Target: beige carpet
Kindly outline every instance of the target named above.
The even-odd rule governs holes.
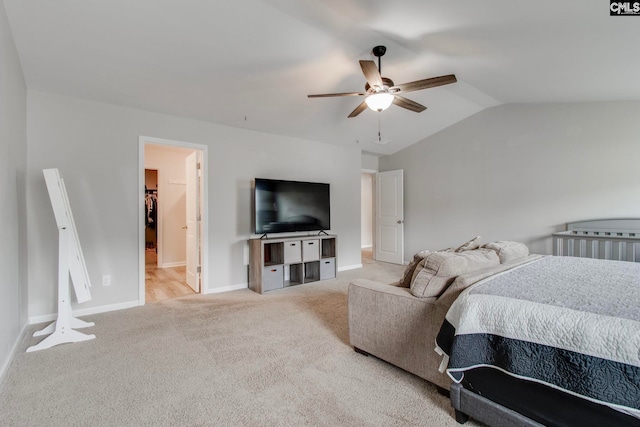
[[[25,349],[41,340],[30,335],[42,326],[31,326],[0,388],[0,425],[5,426],[429,426],[457,426],[448,399],[438,394],[429,383],[380,360],[355,353],[348,343],[347,305],[347,285],[352,278],[363,277],[389,282],[399,278],[403,267],[366,260],[364,268],[341,273],[337,279],[292,287],[262,295],[246,290],[203,296],[198,295],[149,304],[143,307],[84,317],[97,325],[86,330],[97,335],[96,339],[88,342],[64,345],[33,353],[24,353]],[[465,426],[479,426],[471,421]]]

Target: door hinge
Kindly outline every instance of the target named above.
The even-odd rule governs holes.
[[[202,163],[198,162],[196,164],[196,169],[201,169],[201,164]]]
[[[196,218],[196,221],[201,221],[202,219],[201,220],[201,216],[199,213]]]
[[[201,266],[198,266],[196,270],[197,273],[201,273]]]

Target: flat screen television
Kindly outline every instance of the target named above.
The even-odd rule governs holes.
[[[330,185],[325,183],[302,182],[256,178],[254,196],[254,221],[256,234],[263,234],[308,231],[321,231],[330,229]]]

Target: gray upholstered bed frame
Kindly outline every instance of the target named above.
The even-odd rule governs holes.
[[[455,410],[456,421],[461,424],[465,423],[470,417],[487,425],[493,427],[544,427],[543,425],[532,420],[516,412],[473,392],[466,390],[461,384],[453,383],[450,388],[450,395],[451,403]]]
[[[553,233],[554,255],[583,257],[636,262],[640,262],[640,219],[605,219],[567,223],[567,231]]]
[[[640,262],[640,219],[605,219],[568,223],[566,231],[553,234],[554,246],[554,255],[563,256],[572,256]],[[453,383],[450,389],[451,403],[455,410],[456,420],[461,424],[465,423],[470,417],[493,427],[543,427],[542,425],[518,413],[477,394],[467,390],[460,384]]]

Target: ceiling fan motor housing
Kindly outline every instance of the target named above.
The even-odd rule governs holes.
[[[380,46],[375,46],[372,51],[373,55],[377,57],[379,57],[383,56],[386,52],[386,47],[384,46],[378,45]]]
[[[390,79],[385,77],[382,77],[382,79],[384,87],[379,89],[382,89],[380,90],[387,89],[388,89],[394,86],[394,82]],[[368,82],[365,85],[365,91],[368,93],[371,87]]]

